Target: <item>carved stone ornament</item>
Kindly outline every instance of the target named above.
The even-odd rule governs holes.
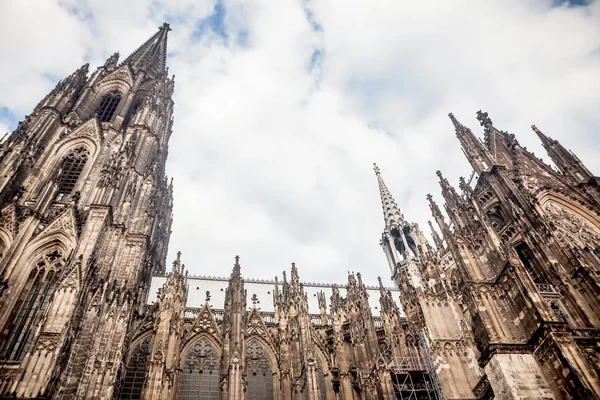
[[[188,352],[185,358],[183,365],[183,370],[217,371],[219,364],[219,358],[217,353],[208,341],[203,340],[195,343]]]
[[[581,248],[596,248],[600,243],[600,230],[594,226],[589,222],[579,215],[552,202],[548,202],[543,208],[550,222],[556,227],[555,236],[561,245],[571,247],[575,245]]]
[[[51,352],[57,348],[60,337],[60,334],[56,333],[41,333],[36,343],[35,351],[38,352],[44,352],[42,351]]]
[[[271,373],[271,366],[266,354],[265,350],[261,346],[256,343],[249,343],[246,354],[246,366],[248,373],[254,373],[258,374]]]

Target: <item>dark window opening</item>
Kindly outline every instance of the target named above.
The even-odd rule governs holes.
[[[80,147],[70,152],[65,158],[62,163],[58,179],[58,193],[57,200],[60,201],[71,194],[84,167],[89,157],[89,151],[84,147]]]
[[[270,362],[264,349],[259,345],[251,342],[247,348],[246,356],[247,378],[246,400],[273,400],[273,375]]]
[[[133,104],[129,109],[124,119],[123,126],[128,125],[131,119],[139,109],[141,107],[143,100],[139,98],[135,100]]]
[[[121,388],[120,399],[125,399],[129,400],[136,399],[141,399],[141,396],[149,366],[148,362],[151,348],[151,341],[149,337],[136,346],[127,365]]]
[[[535,283],[545,283],[543,276],[534,255],[531,250],[526,244],[521,242],[515,248],[519,258],[522,263],[530,276]]]
[[[49,304],[51,298],[57,285],[59,272],[64,264],[63,255],[56,250],[47,254],[39,260],[30,274],[26,284],[19,297],[6,324],[6,333],[0,339],[0,360],[9,361],[22,361],[32,342],[39,323]]]
[[[410,231],[407,233],[405,233],[408,246],[411,251],[415,257],[418,256],[417,249],[414,238],[413,239],[412,235]]]
[[[219,356],[213,347],[206,341],[199,341],[194,344],[187,354],[183,365],[179,390],[179,399],[186,400],[218,400],[220,395]]]
[[[113,117],[117,107],[121,99],[120,93],[108,93],[102,97],[102,99],[98,108],[97,114],[101,122],[110,122]]]

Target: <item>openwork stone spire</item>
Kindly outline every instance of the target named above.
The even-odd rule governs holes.
[[[167,42],[168,32],[171,30],[169,24],[165,22],[154,35],[147,40],[144,44],[137,49],[128,57],[124,60],[123,64],[129,64],[134,71],[145,71],[147,76],[151,78],[156,78],[166,72]]]
[[[374,162],[374,169],[378,182],[382,206],[384,217],[384,221],[386,226],[386,230],[389,231],[402,225],[403,219],[401,212],[394,199],[388,189],[382,178],[379,167]]]

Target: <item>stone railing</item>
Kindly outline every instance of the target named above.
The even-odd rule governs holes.
[[[552,284],[536,284],[536,286],[538,290],[541,294],[558,294],[558,293]]]

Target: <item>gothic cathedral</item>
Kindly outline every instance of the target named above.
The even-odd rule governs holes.
[[[430,195],[429,204],[441,234],[430,223],[433,246],[417,225],[406,220],[375,167],[385,220],[381,243],[395,287],[364,285],[360,273],[349,273],[347,283],[303,283],[293,262],[289,274],[266,281],[243,277],[240,257],[235,257],[230,277],[190,276],[178,255],[169,273],[165,266],[172,219],[172,187],[164,173],[172,125],[174,80],[166,69],[168,24],[164,26],[122,62],[117,52],[89,76],[86,64],[57,85],[0,146],[0,399],[104,399],[285,400],[600,399],[600,182],[573,153],[532,126],[557,168],[550,167],[520,146],[514,135],[496,129],[486,113],[477,113],[485,134],[483,142],[450,114],[457,136],[474,171],[468,180],[461,178],[459,194],[438,171],[448,222]]]

